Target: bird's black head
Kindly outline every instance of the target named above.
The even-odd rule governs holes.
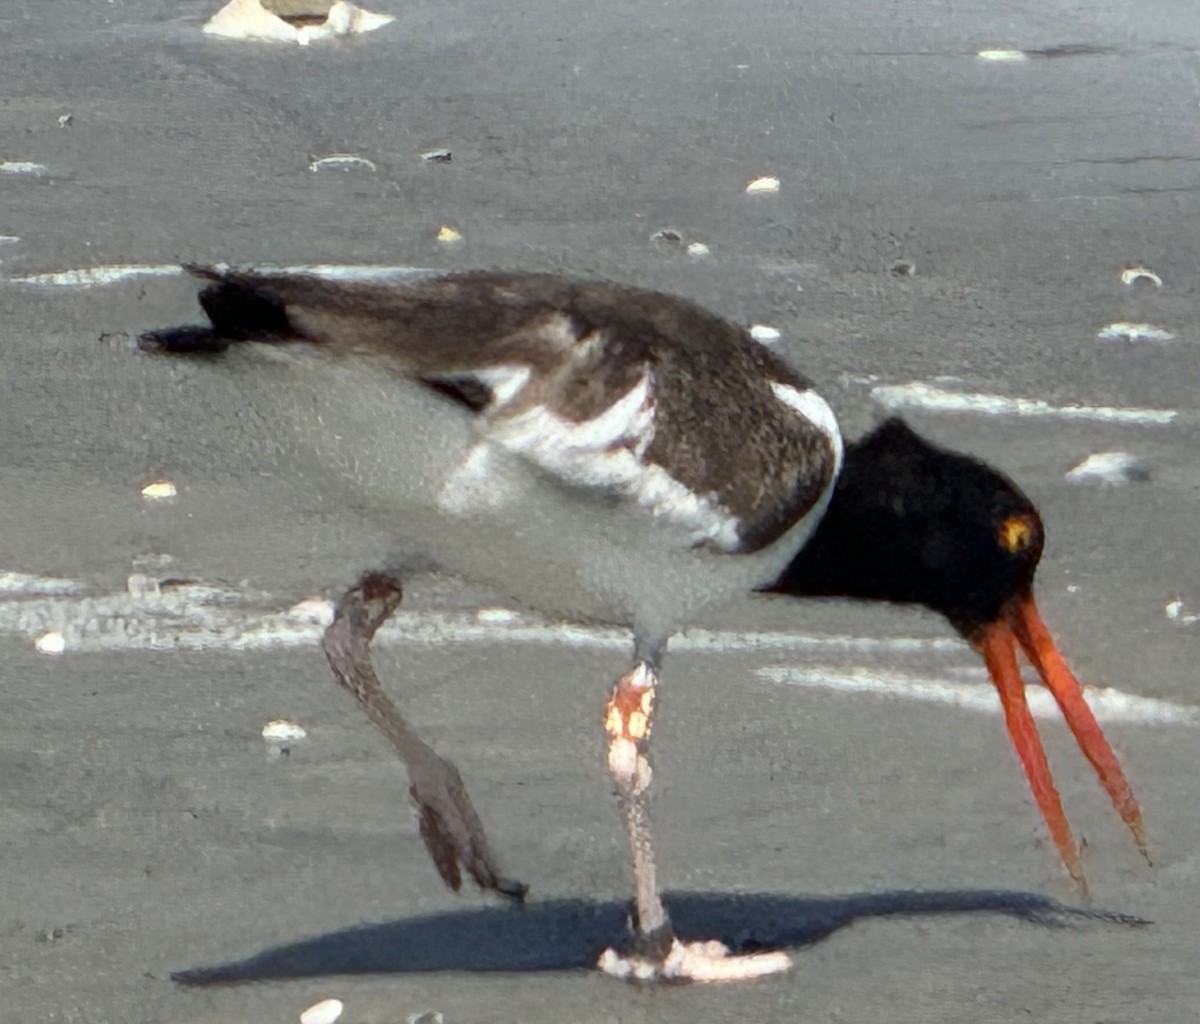
[[[1035,507],[1007,477],[977,459],[937,447],[921,437],[895,417],[847,448],[843,468],[829,507],[814,536],[769,590],[799,596],[836,596],[924,605],[943,614],[964,636],[971,637],[978,628],[997,619],[1008,602],[1030,591],[1043,546],[1043,525]]]
[[[1087,891],[1079,849],[1066,818],[1027,701],[1017,658],[1019,648],[1054,696],[1071,729],[1142,852],[1146,854],[1146,838],[1140,810],[1118,760],[1087,705],[1082,690],[1041,617],[1031,589],[1044,542],[1042,521],[1033,505],[1009,479],[978,460],[931,445],[895,418],[848,448],[842,473],[826,514],[812,538],[769,590],[796,596],[836,596],[924,605],[943,614],[981,655],[1000,697],[1009,733],[1061,859],[1082,890]]]

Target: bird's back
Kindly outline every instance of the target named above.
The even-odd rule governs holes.
[[[395,533],[398,549],[416,548],[468,576],[499,586],[531,606],[619,621],[651,620],[668,630],[697,607],[770,579],[802,543],[826,501],[841,452],[835,422],[806,379],[749,338],[744,330],[682,299],[637,289],[535,274],[473,273],[431,278],[403,285],[335,282],[308,276],[196,270],[208,283],[200,299],[213,325],[147,334],[144,346],[167,351],[224,351],[212,369],[312,459],[318,487],[341,488]]]

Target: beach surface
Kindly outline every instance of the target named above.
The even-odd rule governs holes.
[[[1009,5],[614,0],[601,5],[374,0],[395,22],[368,35],[301,46],[217,40],[200,32],[216,5],[188,0],[16,0],[0,39],[0,300],[5,342],[0,377],[0,1020],[123,1024],[291,1021],[321,997],[345,1001],[344,1024],[454,1024],[766,1021],[1182,1022],[1196,1017],[1200,920],[1200,558],[1195,541],[1199,491],[1200,11],[1175,2]],[[589,969],[602,948],[622,938],[630,885],[620,816],[601,762],[600,708],[629,654],[619,633],[538,620],[464,580],[421,575],[377,647],[381,678],[435,746],[458,763],[505,868],[532,887],[525,908],[444,890],[422,846],[400,764],[330,677],[317,646],[323,606],[388,549],[388,525],[363,521],[278,458],[270,422],[241,445],[255,414],[196,368],[167,368],[132,347],[138,331],[199,316],[179,260],[401,273],[410,268],[507,267],[600,276],[685,294],[738,321],[778,330],[776,349],[816,381],[853,437],[895,410],[936,441],[980,455],[1013,476],[1041,508],[1049,534],[1037,590],[1044,614],[1096,704],[1144,807],[1154,864],[1143,861],[1053,710],[1041,724],[1069,818],[1085,841],[1090,903],[1069,885],[1026,788],[980,662],[937,618],[919,611],[752,598],[713,613],[681,637],[666,665],[655,751],[661,874],[681,933],[793,950],[789,974],[735,987],[638,990]],[[1137,469],[1108,481],[1067,479],[1089,455],[1126,452]],[[297,722],[308,734],[280,755],[260,735],[270,720]],[[748,195],[747,184],[769,176],[779,190]]]

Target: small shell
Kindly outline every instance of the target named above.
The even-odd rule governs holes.
[[[1104,327],[1097,332],[1097,338],[1104,341],[1155,342],[1164,342],[1172,340],[1174,336],[1171,332],[1148,323],[1114,322]]]
[[[654,232],[650,237],[650,241],[655,242],[667,243],[674,245],[682,244],[684,239],[683,234],[678,230],[671,228],[664,228]]]
[[[57,122],[60,127],[69,127],[73,122],[73,115],[69,113],[61,115],[57,118]]]
[[[456,229],[447,225],[442,225],[438,231],[436,237],[439,242],[446,243],[454,243],[462,240],[462,234]]]
[[[994,62],[1023,62],[1029,59],[1028,54],[1024,51],[1017,49],[991,48],[978,51],[976,55],[978,59]]]
[[[336,0],[331,4],[303,5],[272,3],[270,7],[282,9],[283,17],[275,10],[270,10],[259,0],[231,0],[203,26],[202,32],[231,39],[293,42],[303,46],[317,40],[372,31],[392,22],[394,17],[364,10],[345,0]],[[327,9],[325,20],[316,24],[302,24],[298,27],[286,19],[294,14],[319,16],[321,7]]]
[[[355,154],[337,153],[314,159],[309,163],[309,171],[316,172],[332,170],[343,171],[363,171],[374,173],[377,169],[375,163],[368,159]]]
[[[1172,620],[1176,620],[1180,619],[1183,613],[1183,603],[1181,599],[1176,598],[1167,602],[1164,608],[1164,612],[1167,618]]]
[[[452,163],[452,152],[448,149],[437,149],[420,153],[421,160],[427,163]]]
[[[764,344],[770,344],[778,341],[781,337],[781,332],[776,328],[768,325],[760,324],[753,324],[749,329],[750,336],[757,341]]]
[[[142,487],[141,492],[142,497],[150,501],[167,500],[177,497],[177,488],[172,482],[164,480],[149,483]]]
[[[1121,269],[1120,280],[1124,285],[1131,286],[1143,282],[1149,283],[1158,289],[1163,286],[1162,278],[1155,272],[1144,266],[1132,266]]]
[[[499,607],[479,609],[476,614],[477,621],[482,624],[490,624],[501,625],[510,624],[520,619],[520,614],[511,609]]]
[[[1145,460],[1122,451],[1099,452],[1089,456],[1067,473],[1065,479],[1072,483],[1100,483],[1114,485],[1126,484],[1132,482],[1144,482],[1150,478],[1149,463]]]
[[[297,723],[282,719],[270,721],[264,725],[261,732],[263,739],[270,743],[285,744],[302,740],[308,736],[306,730]]]
[[[38,637],[35,641],[35,649],[40,653],[54,655],[62,654],[65,649],[65,639],[62,633],[56,630],[52,630]]]
[[[694,259],[702,259],[712,254],[709,246],[702,242],[694,241],[687,244],[685,252],[688,256]]]
[[[344,1012],[344,1003],[336,998],[328,998],[314,1004],[309,1007],[300,1014],[300,1024],[334,1024]]]
[[[780,188],[780,179],[772,176],[764,176],[751,180],[745,187],[746,194],[773,194],[778,192]]]
[[[49,170],[45,165],[24,161],[5,161],[0,163],[0,173],[29,175],[36,177],[43,177],[49,175]]]

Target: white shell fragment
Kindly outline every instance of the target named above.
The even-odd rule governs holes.
[[[753,324],[749,329],[749,333],[754,340],[764,344],[771,344],[778,341],[781,337],[781,332],[776,328],[768,325],[760,324]]]
[[[53,630],[40,635],[35,641],[35,649],[40,653],[54,655],[62,654],[65,649],[65,639],[61,631]]]
[[[1099,483],[1109,485],[1119,485],[1135,482],[1144,482],[1150,478],[1149,464],[1146,460],[1125,452],[1113,451],[1096,453],[1086,458],[1067,473],[1065,479],[1072,483]]]
[[[270,721],[263,726],[261,733],[264,740],[273,743],[286,744],[307,738],[307,731],[297,723],[281,719]]]
[[[1017,49],[995,48],[979,50],[976,55],[978,59],[993,62],[1023,62],[1028,60],[1029,56],[1025,51]]]
[[[511,609],[500,607],[479,608],[476,614],[477,621],[482,624],[508,625],[519,620],[520,614]]]
[[[19,175],[27,175],[37,177],[43,177],[49,174],[48,168],[44,165],[26,161],[2,161],[0,165],[0,173]]]
[[[309,1007],[300,1014],[300,1024],[332,1024],[339,1019],[344,1010],[344,1004],[336,998],[329,998],[316,1003]]]
[[[462,240],[462,234],[456,229],[450,226],[442,225],[439,229],[436,236],[437,241],[444,243],[454,243]]]
[[[686,255],[693,259],[702,259],[711,255],[711,248],[706,244],[699,241],[687,241],[681,231],[670,227],[657,230],[650,237],[650,241],[666,250],[683,247]]]
[[[1132,266],[1121,269],[1120,278],[1123,285],[1131,286],[1143,282],[1151,284],[1158,289],[1164,285],[1161,276],[1149,268],[1142,266]]]
[[[291,24],[287,19],[290,9],[299,5],[278,0],[265,5],[261,0],[231,0],[202,27],[205,33],[230,39],[293,42],[303,46],[317,40],[367,32],[380,28],[394,20],[392,16],[372,13],[344,0],[338,0],[328,6],[325,20],[315,24]],[[313,4],[318,12],[326,8],[326,4]],[[283,10],[282,16],[270,8]],[[294,13],[307,14],[307,9]]]
[[[1172,340],[1174,336],[1171,332],[1147,323],[1121,322],[1114,322],[1104,327],[1097,332],[1097,339],[1107,341],[1152,342],[1164,342]]]
[[[309,163],[309,170],[313,172],[328,171],[362,171],[373,173],[377,170],[376,164],[371,160],[355,154],[337,153],[314,159]]]
[[[1164,612],[1167,618],[1173,620],[1177,620],[1181,618],[1183,613],[1183,603],[1181,599],[1176,598],[1167,602],[1164,608]]]
[[[57,118],[57,122],[60,127],[69,127],[73,122],[73,115],[69,113],[61,115]]]
[[[307,731],[297,723],[281,719],[270,721],[263,726],[261,733],[267,747],[267,761],[273,761],[288,756],[291,745],[307,738]],[[336,1019],[336,1014],[330,1019]]]
[[[744,190],[748,194],[773,194],[778,192],[780,188],[780,179],[772,176],[762,176],[754,179],[747,183]]]
[[[452,151],[448,149],[442,148],[427,151],[420,154],[422,161],[429,163],[452,163]]]
[[[177,497],[177,488],[171,481],[163,480],[149,483],[142,487],[140,496],[149,501],[159,501],[171,499]]]

